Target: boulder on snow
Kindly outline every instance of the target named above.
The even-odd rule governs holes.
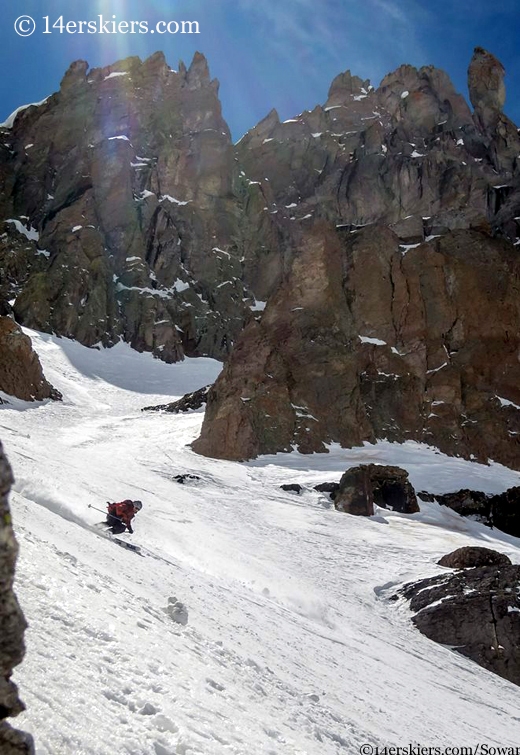
[[[374,515],[374,505],[402,513],[416,513],[419,509],[414,489],[408,479],[408,473],[399,467],[370,464],[351,468],[345,472],[340,481],[338,490],[334,500],[334,505],[337,510],[356,515],[370,516]]]
[[[303,486],[299,484],[295,483],[291,483],[293,484],[283,484],[279,487],[283,490],[287,492],[296,492],[294,493],[299,494],[303,491]]]
[[[16,716],[25,708],[18,696],[17,686],[11,681],[12,669],[22,661],[25,651],[23,635],[27,625],[13,590],[13,584],[18,547],[13,531],[8,501],[8,495],[13,479],[10,467],[0,444],[0,620],[0,752],[4,755],[31,755],[35,752],[32,737],[22,732],[13,729],[6,721],[7,717]]]
[[[472,659],[480,665],[515,684],[520,685],[520,600],[518,589],[520,578],[520,566],[516,565],[485,566],[457,571],[451,575],[444,574],[405,585],[400,594],[410,601],[410,608],[414,613],[413,622],[422,633],[432,640],[451,647],[457,652]]]
[[[206,403],[209,390],[211,386],[209,385],[193,392],[187,393],[180,399],[170,403],[145,407],[141,411],[164,411],[170,413],[175,413],[193,411],[203,407]]]
[[[338,482],[325,482],[314,486],[314,490],[325,493],[329,494],[332,501],[334,501],[339,489],[340,485]]]
[[[507,566],[513,564],[508,556],[492,549],[476,546],[465,546],[443,556],[437,563],[442,566],[457,569],[461,569],[485,566]]]

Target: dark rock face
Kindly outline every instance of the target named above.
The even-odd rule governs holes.
[[[370,481],[373,493],[374,503],[380,507],[407,514],[413,514],[420,510],[413,487],[409,481],[407,471],[398,467],[392,466],[370,465]]]
[[[385,78],[377,90],[346,72],[334,81],[326,104],[282,124],[274,111],[236,145],[239,160],[250,182],[248,198],[249,228],[254,222],[253,206],[264,206],[249,253],[256,257],[245,271],[264,296],[271,295],[260,322],[251,322],[243,331],[225,369],[210,392],[204,425],[193,449],[213,457],[239,459],[296,448],[303,453],[324,451],[332,440],[346,447],[381,438],[397,441],[412,439],[429,443],[448,453],[520,466],[519,364],[516,358],[520,320],[518,289],[520,268],[514,243],[519,238],[520,180],[517,163],[520,138],[501,113],[502,94],[500,65],[480,50],[470,67],[470,89],[476,110],[474,117],[445,74],[428,66],[419,70],[405,65]]]
[[[415,493],[408,479],[408,474],[405,470],[395,467],[371,464],[355,467],[347,470],[340,480],[339,488],[334,498],[334,505],[337,510],[356,515],[369,516],[374,515],[374,504],[381,507],[404,513],[416,513],[419,509]]]
[[[420,491],[418,492],[417,493],[417,498],[425,502],[435,502],[437,497],[433,494],[431,494],[426,491]]]
[[[334,501],[335,508],[340,511],[354,515],[363,516],[370,516],[374,514],[374,499],[372,490],[369,470],[367,466],[360,466],[348,470],[343,476],[340,481],[340,486]]]
[[[271,298],[260,321],[249,324],[234,349],[233,356],[210,391],[202,433],[192,446],[197,452],[222,458],[246,459],[259,454],[291,449],[295,441],[302,452],[323,451],[326,429],[318,419],[330,411],[335,433],[358,437],[367,424],[355,417],[355,360],[350,348],[354,338],[353,327],[345,315],[346,304],[341,292],[341,255],[336,234],[321,226],[316,228],[294,260],[291,277]]]
[[[193,445],[197,452],[220,458],[245,459],[259,454],[290,450],[295,444],[301,453],[326,451],[326,444],[335,441],[347,447],[382,438],[398,442],[410,439],[433,444],[445,452],[486,461],[490,458],[511,466],[520,466],[520,414],[513,404],[519,404],[520,364],[516,357],[520,342],[519,257],[508,243],[475,230],[454,231],[402,254],[398,237],[389,229],[378,225],[353,233],[339,233],[330,227],[315,225],[304,237],[287,279],[270,299],[260,322],[249,323],[224,369],[211,390],[201,435]]]
[[[520,686],[520,603],[519,598],[520,566],[487,566],[459,571],[449,576],[445,574],[406,585],[401,592],[410,602],[410,608],[414,613],[413,622],[421,632],[434,641],[451,646],[458,652],[470,658],[485,668]]]
[[[27,401],[38,400],[49,398],[58,400],[62,398],[60,392],[55,389],[45,380],[39,360],[32,347],[30,338],[24,334],[19,326],[10,317],[0,317],[0,390],[10,395]]]
[[[153,406],[144,407],[142,411],[165,411],[171,413],[175,413],[193,411],[203,407],[206,403],[210,386],[206,386],[202,388],[184,395],[181,399],[171,403]]]
[[[0,294],[7,299],[15,298],[14,309],[17,320],[32,327],[72,337],[89,346],[100,343],[108,347],[122,338],[138,350],[148,350],[168,362],[180,360],[184,354],[205,354],[223,358],[251,313],[248,305],[255,301],[241,284],[241,249],[237,249],[237,200],[234,189],[238,173],[228,127],[222,117],[216,80],[211,81],[204,56],[196,54],[189,69],[171,70],[160,52],[145,61],[132,57],[105,68],[89,70],[86,61],[74,62],[64,76],[60,90],[38,107],[30,106],[19,113],[11,128],[1,129],[0,168],[0,218],[7,220],[0,244]]]
[[[501,65],[490,54],[481,52],[470,66],[470,90],[475,108],[475,118],[444,72],[428,66],[418,70],[406,64],[384,78],[377,90],[348,72],[337,77],[331,86],[327,102],[282,124],[274,110],[237,144],[237,154],[247,178],[255,183],[249,185],[249,204],[256,202],[265,208],[256,228],[257,259],[262,271],[253,266],[252,276],[260,275],[265,292],[269,291],[271,278],[280,276],[292,252],[280,261],[278,251],[287,247],[285,240],[320,218],[352,229],[361,225],[380,223],[391,226],[403,244],[418,244],[428,236],[487,223],[491,226],[515,223],[511,207],[497,217],[502,205],[518,201],[517,158],[520,140],[512,124],[500,112],[503,95],[500,79]],[[512,225],[507,234],[513,241],[518,236]],[[494,120],[484,114],[490,109],[496,114]]]
[[[508,556],[488,548],[475,546],[466,546],[458,549],[442,557],[437,563],[442,566],[456,569],[460,569],[487,566],[505,566],[513,564]]]
[[[282,124],[274,110],[233,148],[218,98],[218,81],[211,80],[206,59],[197,52],[189,69],[180,63],[178,73],[169,68],[161,52],[144,61],[134,57],[91,71],[84,60],[71,64],[58,91],[39,106],[27,106],[2,133],[0,152],[0,218],[6,220],[0,244],[0,303],[13,299],[17,320],[37,328],[73,337],[88,345],[111,345],[121,338],[170,362],[189,354],[224,357],[256,308],[255,297],[264,301],[277,290],[299,249],[303,233],[321,219],[348,229],[377,222],[392,227],[402,244],[413,244],[449,230],[474,227],[493,228],[513,241],[517,238],[520,196],[516,179],[520,137],[500,111],[503,95],[500,63],[481,50],[470,66],[470,90],[476,117],[442,71],[405,65],[388,75],[377,89],[348,71],[332,81],[327,102]]]
[[[4,755],[32,755],[34,751],[33,742],[30,736],[11,728],[5,719],[19,714],[25,708],[19,698],[17,687],[10,679],[13,668],[22,661],[25,651],[23,639],[26,623],[12,588],[18,549],[12,528],[8,500],[8,495],[13,479],[9,465],[0,443],[0,540],[1,544],[0,555],[0,752]]]

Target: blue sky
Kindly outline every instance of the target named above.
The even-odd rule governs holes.
[[[4,9],[0,37],[0,121],[21,104],[40,100],[55,90],[70,62],[81,57],[93,67],[106,65],[130,54],[144,58],[161,48],[174,69],[181,58],[188,64],[197,49],[207,56],[212,76],[219,78],[223,112],[236,140],[276,106],[282,120],[324,101],[332,78],[346,68],[377,85],[383,76],[403,63],[439,66],[449,73],[457,89],[467,97],[466,71],[476,44],[493,52],[506,67],[507,115],[520,124],[520,17],[517,0],[435,0],[178,0],[74,0],[17,0]],[[54,29],[51,34],[43,34],[45,15],[51,24],[63,15],[63,22],[96,20],[100,13],[106,21],[115,15],[117,21],[146,21],[151,29],[159,21],[198,20],[201,33],[197,35],[121,34],[66,34]],[[14,21],[24,13],[34,18],[37,30],[29,37],[19,37],[14,30]]]

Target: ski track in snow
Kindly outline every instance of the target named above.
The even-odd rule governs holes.
[[[497,492],[519,483],[520,475],[497,465],[485,466],[447,457],[421,445],[381,443],[347,451],[334,446],[327,455],[280,454],[243,464],[211,460],[195,455],[187,445],[197,435],[203,414],[172,415],[140,412],[142,406],[160,403],[213,381],[221,366],[206,358],[169,366],[120,344],[112,350],[88,350],[73,342],[29,331],[48,379],[64,393],[64,403],[47,402],[31,405],[16,400],[0,407],[0,436],[17,477],[11,501],[20,550],[15,588],[29,623],[26,658],[13,675],[28,709],[14,723],[35,735],[38,755],[344,755],[358,752],[361,745],[475,746],[477,742],[505,746],[519,745],[518,688],[444,647],[429,641],[413,628],[407,605],[386,600],[401,583],[443,571],[435,562],[443,554],[468,543],[495,547],[520,563],[520,541],[463,518],[438,505],[421,503],[421,513],[408,517],[382,510],[369,519],[336,513],[327,496],[308,490],[298,496],[279,489],[281,483],[300,482],[308,486],[338,479],[347,467],[363,462],[397,463],[408,468],[414,487],[441,493],[467,486]],[[131,541],[143,547],[144,557],[117,547],[92,529],[103,515],[87,507],[128,497],[144,500]],[[174,622],[165,609],[173,596],[186,605],[190,616],[186,627]],[[202,478],[180,485],[171,477],[185,472]]]

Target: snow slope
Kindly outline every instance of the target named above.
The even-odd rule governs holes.
[[[361,745],[518,746],[520,739],[518,688],[420,635],[411,625],[406,605],[385,600],[397,584],[441,571],[434,561],[460,545],[481,544],[499,549],[520,563],[520,542],[432,504],[421,504],[421,513],[408,517],[381,510],[370,520],[336,513],[327,497],[310,490],[299,496],[279,490],[280,483],[297,481],[309,485],[338,479],[347,466],[366,461],[398,463],[407,468],[417,489],[444,492],[466,486],[497,492],[520,482],[520,475],[497,465],[487,467],[447,457],[425,446],[381,444],[348,451],[335,447],[326,455],[281,454],[244,464],[216,461],[195,455],[187,445],[197,434],[203,414],[175,415],[141,413],[140,408],[195,389],[216,378],[220,365],[205,358],[168,366],[121,344],[111,350],[89,350],[71,341],[30,332],[48,378],[64,395],[64,402],[31,405],[16,401],[0,408],[0,434],[17,478],[11,500],[20,549],[16,587],[29,624],[26,659],[14,674],[28,709],[15,723],[35,735],[38,755],[333,755],[358,753]],[[143,546],[143,556],[119,548],[91,529],[103,516],[87,506],[127,497],[140,498],[144,503],[131,541]],[[173,596],[186,605],[190,617],[186,627],[174,622],[166,610]],[[201,478],[180,486],[172,477],[186,471]]]

